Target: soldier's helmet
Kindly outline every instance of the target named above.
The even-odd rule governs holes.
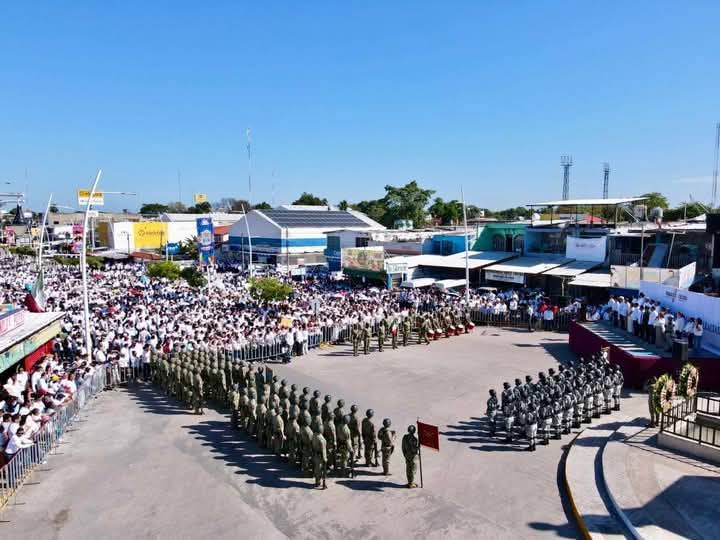
[[[538,373],[538,376],[541,381],[544,381],[546,377],[545,373],[541,371],[541,372]]]
[[[366,412],[366,417],[371,418],[374,414],[374,410],[372,409],[368,409]]]
[[[291,384],[291,391],[296,391],[297,389],[297,385],[295,384]]]
[[[240,393],[241,395],[245,395],[246,394],[246,390],[244,387],[240,389]]]
[[[333,397],[329,395],[325,395],[324,400],[327,403],[331,402],[332,398]]]
[[[504,382],[503,385],[503,386],[505,389],[509,389],[510,388],[510,384],[508,382]]]
[[[563,364],[560,364],[559,367],[559,372],[562,373],[564,372],[566,368],[565,367]]]
[[[258,403],[263,404],[265,403],[265,399],[264,395],[260,395],[260,397],[258,399]]]
[[[353,413],[357,412],[358,408],[357,405],[353,404],[350,408],[351,412]]]
[[[318,390],[316,390],[313,392],[313,396],[316,398],[319,398],[321,394],[322,393]]]
[[[521,379],[517,378],[515,380],[515,385],[518,386],[522,385],[522,383]]]
[[[343,399],[339,399],[337,403],[338,407],[342,408],[343,407],[345,406],[345,403]]]
[[[279,379],[280,378],[276,375],[273,375],[272,380],[273,382],[277,382]]]
[[[350,419],[349,415],[345,415],[340,418],[343,425],[349,424],[350,420]]]
[[[391,420],[389,418],[385,418],[383,421],[383,426],[386,427],[386,428],[391,426]]]
[[[316,424],[312,426],[313,430],[314,433],[319,434],[322,432],[322,426],[318,425],[320,424]]]
[[[258,373],[262,373],[264,370],[264,366],[260,365],[257,369]]]
[[[555,371],[554,368],[549,368],[548,373],[550,376],[554,376],[555,375]]]
[[[285,386],[287,385],[287,381],[284,379],[282,379],[281,382],[281,386]]]
[[[309,394],[310,391],[308,387],[304,387],[302,391],[303,394]]]
[[[496,391],[494,389],[490,389],[489,392],[490,396],[495,397],[496,395]]]
[[[414,425],[409,425],[408,428],[408,433],[413,434],[415,434],[416,430],[416,426]]]
[[[531,383],[532,381],[532,376],[528,375],[527,374],[525,378],[526,382],[527,383]]]

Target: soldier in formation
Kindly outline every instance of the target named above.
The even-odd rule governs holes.
[[[407,434],[404,435],[402,441],[402,450],[406,465],[407,488],[412,488],[417,487],[415,480],[415,476],[417,469],[417,462],[419,454],[419,441],[415,434],[416,430],[416,425],[409,425]]]
[[[572,427],[579,427],[582,422],[590,422],[593,417],[597,418],[614,410],[619,410],[624,379],[619,366],[610,365],[606,354],[598,353],[589,359],[572,362],[568,369],[561,365],[557,373],[551,368],[546,375],[543,371],[538,374],[538,382],[533,382],[532,376],[526,376],[524,384],[517,378],[513,388],[508,381],[504,383],[499,406],[495,390],[490,390],[486,413],[489,419],[491,435],[495,435],[499,412],[503,415],[506,441],[511,443],[516,436],[527,437],[529,450],[534,451],[538,434],[545,445],[549,443],[550,438],[561,439],[563,434],[570,434]],[[653,418],[651,409],[651,423]]]

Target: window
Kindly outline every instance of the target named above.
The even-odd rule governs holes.
[[[501,234],[494,234],[492,237],[492,251],[505,251],[505,236]]]
[[[518,252],[522,252],[524,247],[524,235],[519,234],[514,237],[513,242],[513,251]]]
[[[368,247],[369,243],[369,238],[367,237],[356,237],[355,244],[356,247]]]

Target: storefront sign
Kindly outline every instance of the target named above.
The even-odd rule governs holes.
[[[522,273],[505,271],[501,271],[485,270],[485,279],[489,281],[498,281],[514,283],[520,284],[524,284],[524,274]]]
[[[607,237],[591,238],[584,238],[567,236],[566,241],[566,257],[572,259],[581,261],[604,262],[606,257]]]
[[[160,249],[168,238],[167,223],[163,222],[149,222],[137,222],[133,223],[133,239],[135,249]]]
[[[25,317],[26,311],[22,309],[17,309],[9,311],[0,314],[0,335],[3,335],[20,326],[25,322]]]
[[[400,274],[407,273],[408,269],[408,264],[405,262],[385,262],[385,272],[388,274]]]
[[[90,198],[91,190],[81,190],[83,189],[77,191],[78,199],[78,206],[86,206]],[[96,191],[93,196],[91,203],[91,205],[98,206],[104,206],[104,193]]]
[[[60,333],[61,327],[59,320],[52,323],[40,331],[32,335],[3,352],[0,356],[0,372],[4,371],[18,362],[52,339]]]

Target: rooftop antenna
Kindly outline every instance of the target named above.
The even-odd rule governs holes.
[[[569,198],[570,169],[573,163],[572,157],[568,155],[562,155],[561,158],[561,165],[563,168],[563,185],[562,200],[568,200]]]
[[[609,163],[604,163],[603,190],[603,199],[608,199],[609,184],[609,180],[610,168]]]
[[[712,207],[716,208],[717,197],[718,179],[718,164],[720,145],[720,121],[716,125],[716,137],[715,141],[714,162],[713,180],[712,189]]]

